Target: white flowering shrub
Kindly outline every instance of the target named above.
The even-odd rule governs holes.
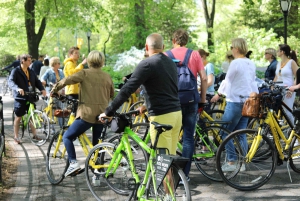
[[[140,50],[133,46],[132,46],[130,50],[124,52],[117,55],[118,58],[114,66],[114,70],[117,71],[121,71],[126,68],[127,69],[129,68],[133,70],[137,65],[144,57],[144,53],[145,51],[144,49]]]

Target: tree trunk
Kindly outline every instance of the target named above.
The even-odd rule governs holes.
[[[145,20],[145,16],[144,9],[145,4],[144,0],[142,0],[138,3],[135,3],[135,5],[134,9],[136,14],[135,15],[136,36],[136,47],[139,49],[143,49],[145,45],[145,41],[144,30],[146,30]]]
[[[207,1],[210,1],[208,0],[202,0],[202,5],[204,10],[204,14],[206,21],[207,38],[207,43],[209,52],[213,53],[214,51],[214,32],[213,30],[214,24],[215,8],[216,0],[212,0],[211,10],[210,14],[207,4]]]
[[[28,52],[33,58],[38,59],[39,53],[38,47],[42,38],[43,37],[46,26],[46,17],[43,17],[42,21],[37,34],[35,32],[35,22],[36,24],[35,17],[35,8],[36,0],[26,0],[25,3],[25,14],[24,12],[25,18],[25,23],[27,38]]]

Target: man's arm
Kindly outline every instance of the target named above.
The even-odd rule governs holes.
[[[198,73],[200,77],[201,83],[201,87],[200,85],[201,91],[201,98],[200,102],[203,103],[205,103],[206,99],[207,83],[207,77],[205,71],[206,70],[199,70]]]

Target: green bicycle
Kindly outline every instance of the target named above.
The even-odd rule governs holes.
[[[132,111],[127,113],[119,114],[119,126],[124,122],[126,126],[119,129],[124,131],[119,144],[106,143],[106,142],[96,145],[90,152],[87,157],[85,165],[85,174],[87,183],[90,190],[97,200],[131,199],[136,200],[191,200],[191,196],[189,186],[184,173],[181,169],[184,167],[188,159],[178,156],[159,154],[166,149],[156,149],[159,136],[162,132],[172,129],[172,126],[159,124],[155,122],[152,123],[157,131],[157,135],[153,146],[149,146],[135,133],[131,129],[131,115],[139,113],[136,111]],[[139,168],[135,162],[133,155],[133,150],[129,138],[133,140],[137,144],[149,154],[149,160],[145,162],[145,169]],[[93,182],[93,177],[100,177],[100,181],[96,186]],[[137,173],[144,170],[143,178]],[[183,185],[178,187],[179,181],[182,181]]]
[[[24,132],[26,131],[27,132],[32,143],[38,146],[41,146],[46,143],[47,139],[49,138],[50,130],[50,123],[48,118],[46,114],[45,113],[35,109],[35,104],[32,102],[27,101],[26,104],[30,106],[27,112],[22,118],[20,124],[20,128],[21,134],[20,136],[21,140],[24,136]],[[36,92],[25,92],[25,95],[32,96],[36,96],[39,94]],[[14,110],[12,114],[12,120],[14,125],[15,116],[14,112]]]

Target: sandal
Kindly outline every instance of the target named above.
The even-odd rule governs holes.
[[[21,142],[19,138],[15,138],[14,136],[14,140],[15,144],[21,144]]]
[[[31,138],[38,141],[39,141],[43,140],[40,138],[36,135],[35,135]]]

